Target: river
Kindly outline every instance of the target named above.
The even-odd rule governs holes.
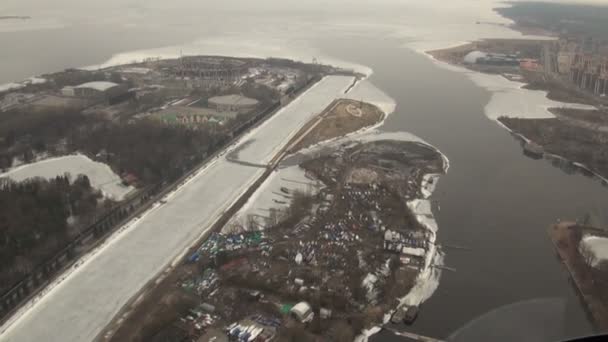
[[[589,333],[590,327],[576,295],[554,253],[546,232],[547,227],[558,218],[577,219],[588,213],[608,210],[607,191],[598,181],[579,175],[570,175],[544,160],[533,160],[524,156],[518,143],[508,132],[486,117],[484,108],[491,98],[490,92],[477,86],[463,73],[445,70],[411,48],[425,46],[439,46],[481,37],[518,36],[499,24],[501,20],[488,11],[495,3],[460,1],[444,11],[413,1],[375,7],[367,12],[362,4],[348,8],[336,19],[339,8],[299,12],[283,7],[254,19],[238,11],[230,12],[234,17],[219,17],[234,25],[221,27],[216,15],[203,24],[191,10],[159,12],[158,8],[139,10],[133,1],[127,15],[108,16],[99,24],[85,24],[81,12],[57,15],[56,27],[35,29],[13,29],[0,32],[0,44],[16,48],[1,51],[0,83],[14,81],[37,74],[72,66],[100,64],[114,56],[114,60],[126,60],[147,54],[141,52],[113,56],[130,50],[158,48],[151,53],[177,55],[179,51],[215,53],[219,52],[271,56],[299,56],[306,61],[318,56],[323,63],[337,58],[373,68],[372,82],[395,100],[397,108],[381,129],[387,131],[409,131],[421,137],[441,150],[450,160],[449,173],[441,178],[433,197],[439,204],[435,214],[439,227],[439,240],[446,245],[463,245],[471,250],[446,250],[445,265],[455,268],[456,272],[445,271],[435,294],[424,304],[419,318],[409,330],[435,337],[446,337],[475,318],[489,311],[508,304],[547,297],[563,301],[565,308],[564,324],[547,329],[541,321],[518,327],[525,333],[533,334],[539,326],[550,332],[543,338],[549,340]],[[493,21],[498,23],[481,28],[473,23],[477,20]],[[149,22],[162,17],[162,30]],[[375,340],[393,340],[387,334],[381,333]],[[503,328],[509,321],[496,321],[496,330]],[[269,1],[262,1],[261,9],[253,10],[262,12]],[[40,13],[50,17],[54,12],[49,9]],[[313,1],[310,6],[325,6],[322,2]],[[225,39],[212,37],[220,31]],[[38,54],[41,49],[46,49],[43,58]],[[484,8],[472,16],[477,6]],[[22,11],[20,15],[33,15]]]
[[[590,326],[563,269],[556,257],[545,229],[558,218],[575,219],[598,210],[606,210],[607,189],[601,186],[599,181],[579,175],[569,175],[544,160],[535,160],[525,157],[519,144],[508,132],[485,116],[484,107],[490,98],[490,93],[477,87],[463,74],[440,69],[426,57],[410,50],[395,47],[394,42],[369,40],[364,43],[370,53],[356,53],[356,62],[368,65],[375,70],[370,80],[396,100],[398,108],[381,129],[388,131],[408,130],[427,140],[449,157],[450,165],[447,175],[442,176],[432,198],[439,202],[440,208],[435,214],[439,227],[440,243],[467,246],[471,251],[446,249],[445,265],[456,268],[456,272],[444,271],[437,291],[422,307],[421,313],[411,330],[428,336],[445,337],[478,316],[501,306],[525,300],[550,297],[563,299],[567,306],[566,316],[567,324],[552,331],[547,340],[590,334]],[[411,70],[425,77],[408,78]],[[344,45],[339,50],[346,52],[355,48]],[[386,335],[381,334],[378,340],[383,342]],[[496,326],[508,324],[497,320]],[[545,329],[541,320],[536,322]]]

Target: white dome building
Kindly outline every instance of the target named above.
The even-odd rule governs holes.
[[[464,57],[464,63],[467,64],[475,64],[479,58],[483,58],[487,57],[487,54],[483,52],[479,51],[473,51],[469,53]]]

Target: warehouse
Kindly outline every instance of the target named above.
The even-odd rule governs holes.
[[[126,95],[128,91],[125,87],[116,83],[103,81],[98,81],[94,82],[90,82],[78,85],[79,86],[68,86],[63,88],[61,92],[65,96],[86,98],[96,100],[106,100],[111,103],[114,103]]]
[[[219,96],[213,97],[208,100],[208,106],[219,111],[225,111],[232,112],[245,113],[249,112],[254,109],[258,104],[257,100],[240,95],[233,94],[231,95]]]

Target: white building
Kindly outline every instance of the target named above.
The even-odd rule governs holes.
[[[312,310],[311,306],[306,302],[301,302],[297,304],[290,310],[290,314],[296,319],[303,323],[306,323],[312,321],[314,317],[314,313]]]
[[[467,64],[473,64],[477,63],[477,60],[481,58],[486,58],[487,56],[487,54],[483,52],[479,51],[473,51],[469,53],[464,57],[464,63]]]
[[[257,100],[240,95],[233,94],[231,95],[217,96],[209,99],[208,102],[209,107],[216,109],[219,111],[226,111],[237,112],[241,113],[250,111],[254,109],[258,104]]]
[[[68,86],[63,88],[61,92],[65,96],[72,96],[84,98],[95,99],[101,100],[102,99],[109,99],[113,97],[119,96],[127,92],[127,89],[123,86],[116,83],[104,81],[96,81],[82,84],[75,86]]]

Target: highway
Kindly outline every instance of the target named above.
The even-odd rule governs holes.
[[[224,153],[201,169],[194,177],[167,198],[167,204],[154,206],[135,223],[115,234],[110,241],[83,261],[80,266],[7,327],[3,327],[0,341],[29,342],[73,342],[91,341],[103,329],[127,301],[143,286],[177,258],[208,229],[219,216],[264,172],[263,168],[248,166],[247,163],[264,164],[269,163],[303,125],[337,98],[342,97],[353,81],[353,77],[339,76],[327,76],[261,125],[252,130],[225,152],[237,149],[236,158],[243,163],[235,163],[227,160]]]

